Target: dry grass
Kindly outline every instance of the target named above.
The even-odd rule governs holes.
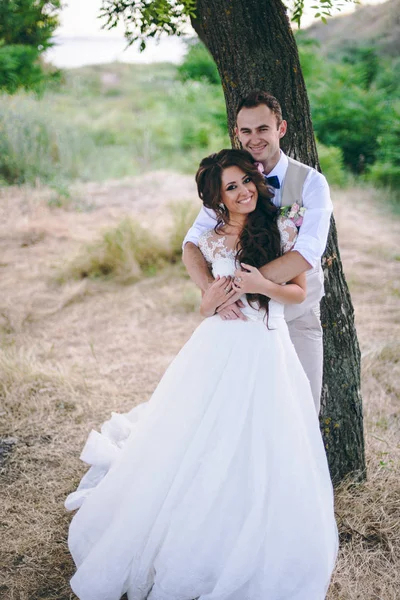
[[[116,283],[127,284],[133,283],[147,276],[153,276],[167,265],[180,262],[182,241],[186,232],[194,220],[197,212],[192,203],[186,202],[175,202],[170,204],[169,208],[171,212],[172,220],[168,242],[153,233],[152,229],[143,227],[140,223],[130,217],[125,217],[115,226],[104,231],[100,239],[84,246],[80,251],[61,272],[57,278],[60,283],[64,283],[70,279],[113,279]]]
[[[182,242],[189,228],[194,221],[198,213],[199,208],[197,204],[194,205],[192,202],[177,202],[175,201],[170,203],[169,208],[170,208],[173,220],[173,226],[170,235],[170,245],[173,255],[180,258],[182,250]]]
[[[400,582],[400,344],[400,298],[394,291],[400,275],[399,251],[400,223],[385,210],[379,210],[372,191],[360,189],[341,193],[335,204],[342,258],[350,285],[356,312],[356,323],[362,354],[362,388],[364,404],[368,481],[361,485],[343,484],[336,492],[336,511],[341,541],[340,555],[327,600],[394,600],[399,598]]]
[[[166,246],[138,223],[129,218],[124,218],[116,227],[106,230],[102,235],[100,240],[85,247],[76,258],[75,257],[59,277],[62,282],[71,278],[75,279],[88,278],[96,279],[103,278],[109,279],[113,278],[116,282],[127,284],[137,281],[146,275],[153,275],[168,262],[172,262],[172,255]]]
[[[182,232],[188,226],[183,215],[197,208],[192,178],[166,174],[98,185],[89,184],[74,192],[91,211],[73,212],[70,205],[64,209],[49,207],[47,190],[7,190],[0,198],[0,269],[3,283],[0,301],[0,380],[2,460],[1,504],[3,508],[1,560],[4,564],[0,594],[5,600],[66,600],[74,598],[67,583],[74,569],[65,543],[70,516],[64,511],[63,501],[85,470],[77,458],[89,429],[107,418],[111,410],[123,411],[148,398],[163,372],[200,320],[195,311],[200,296],[177,264],[131,286],[120,286],[115,280],[70,282],[62,286],[53,284],[55,273],[87,244],[93,244],[105,228],[114,229],[124,218],[135,219],[143,228],[150,227],[177,252],[181,241],[167,239],[180,219]],[[377,210],[371,191],[358,189],[334,194],[343,261],[351,285],[363,358],[363,386],[369,477],[365,485],[343,485],[337,492],[336,510],[342,542],[340,556],[328,600],[393,600],[400,595],[400,520],[399,408],[400,388],[399,343],[400,299],[396,283],[399,279],[399,223]],[[182,199],[193,198],[174,223],[169,205],[182,189]]]

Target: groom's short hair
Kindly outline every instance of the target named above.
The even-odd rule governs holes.
[[[252,90],[247,96],[240,101],[237,107],[236,114],[236,118],[241,110],[244,108],[254,108],[260,105],[265,104],[271,111],[276,116],[278,127],[283,120],[282,114],[282,110],[279,101],[272,95],[267,92],[260,90]]]

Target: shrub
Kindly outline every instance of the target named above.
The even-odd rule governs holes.
[[[198,156],[198,161],[206,154],[230,144],[227,132],[227,121],[226,108],[222,88],[211,85],[205,82],[188,81],[183,84],[176,83],[174,89],[174,96],[168,99],[169,108],[168,113],[174,124],[170,137],[178,140],[179,152],[195,149],[199,151]]]
[[[308,89],[314,88],[321,80],[325,80],[327,76],[327,62],[322,55],[319,40],[308,38],[306,31],[301,29],[294,32],[299,53],[299,57],[303,76],[306,82]]]
[[[7,45],[9,46],[0,45],[0,88],[11,94],[15,92],[20,87],[33,88],[38,89],[42,80],[42,72],[38,60],[38,51],[33,47],[22,45]]]
[[[383,94],[377,90],[365,90],[352,84],[348,77],[348,73],[342,72],[340,68],[333,79],[329,82],[322,84],[315,90],[311,92],[312,100],[312,112],[314,128],[318,139],[327,146],[334,146],[342,149],[345,165],[355,173],[363,173],[367,167],[375,162],[379,146],[378,138],[382,132],[385,123]]]
[[[179,77],[183,81],[191,80],[198,81],[205,81],[211,84],[220,85],[221,81],[216,64],[209,52],[202,42],[198,41],[194,42],[193,41],[188,44],[188,50],[183,62],[178,68]]]
[[[385,162],[377,161],[370,169],[368,175],[369,180],[377,185],[389,187],[398,192],[400,188],[400,165],[389,162]]]
[[[108,279],[113,278],[120,283],[127,284],[138,280],[145,276],[154,275],[157,270],[172,260],[171,252],[151,233],[130,218],[125,218],[118,226],[105,231],[101,239],[96,243],[86,246],[78,256],[69,265],[60,279],[74,278],[76,279],[88,277],[93,279],[100,278]]]
[[[318,142],[317,143],[318,154],[322,172],[327,179],[329,184],[341,187],[345,185],[348,178],[343,165],[343,156],[340,148],[334,147],[328,147]]]
[[[379,138],[379,149],[377,153],[377,162],[369,169],[368,178],[375,184],[388,187],[396,191],[399,196],[400,182],[400,100],[386,109],[386,126],[384,131]]]
[[[188,202],[176,202],[169,205],[172,213],[172,225],[169,235],[168,243],[164,243],[151,232],[129,217],[125,218],[116,226],[105,231],[99,241],[85,246],[76,258],[72,260],[59,277],[60,284],[69,278],[113,279],[119,283],[128,284],[135,282],[146,276],[153,276],[161,269],[169,264],[180,262],[182,251],[182,242],[187,231],[193,223],[198,211],[196,206]]]
[[[13,94],[20,86],[29,89],[40,90],[43,84],[51,75],[47,73],[39,59],[41,54],[52,45],[51,40],[53,34],[59,23],[58,16],[61,6],[61,0],[13,0],[0,3],[0,87]]]
[[[356,44],[342,45],[330,61],[318,48],[318,43],[305,37],[304,32],[296,35],[303,72],[309,92],[314,128],[317,136],[321,143],[328,147],[341,148],[345,168],[358,175],[368,175],[371,180],[382,185],[398,186],[396,148],[398,144],[399,130],[395,136],[391,133],[398,123],[399,113],[392,110],[392,104],[398,102],[399,89],[400,58],[393,59],[379,55],[375,47]],[[324,149],[321,153],[321,161],[326,160]],[[331,160],[330,168],[334,167]]]
[[[380,58],[376,47],[370,46],[359,45],[352,42],[346,47],[342,48],[342,60],[344,64],[352,65],[353,78],[353,82],[357,82],[362,88],[368,90],[376,79],[380,70]]]

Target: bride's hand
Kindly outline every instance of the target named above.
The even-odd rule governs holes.
[[[242,294],[265,294],[266,283],[267,281],[258,269],[250,265],[241,262],[242,270],[236,270],[232,285],[235,291]]]
[[[221,277],[217,276],[215,280],[204,293],[200,307],[200,312],[203,316],[208,317],[214,315],[218,306],[219,306],[229,299],[236,293],[232,286],[232,282],[230,277]]]

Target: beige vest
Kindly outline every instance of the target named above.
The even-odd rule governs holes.
[[[285,317],[286,321],[290,321],[302,315],[311,309],[318,308],[321,299],[324,294],[324,279],[321,264],[320,262],[317,266],[307,271],[307,297],[301,304],[285,305]],[[281,195],[281,206],[290,206],[296,202],[302,207],[303,201],[302,193],[305,180],[311,168],[289,157],[288,158],[289,163],[283,184]]]

